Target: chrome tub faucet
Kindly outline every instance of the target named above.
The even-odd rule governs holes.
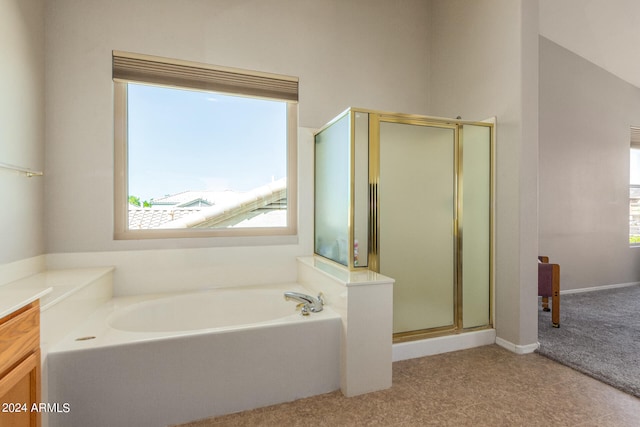
[[[284,293],[285,301],[293,300],[298,302],[297,308],[300,308],[302,316],[308,316],[311,312],[315,313],[323,310],[324,301],[322,293],[319,293],[317,297],[314,297],[309,295],[296,292],[289,291]]]

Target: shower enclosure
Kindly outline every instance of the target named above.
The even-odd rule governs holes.
[[[322,128],[315,136],[315,253],[352,269],[370,269],[394,278],[394,342],[492,327],[493,251],[493,169],[494,123],[445,119],[350,108]]]

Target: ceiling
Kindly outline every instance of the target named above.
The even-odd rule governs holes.
[[[540,24],[540,34],[639,88],[640,88],[640,1],[636,0],[539,0]]]

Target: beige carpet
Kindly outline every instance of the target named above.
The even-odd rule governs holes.
[[[561,295],[560,310],[560,328],[551,328],[550,313],[539,310],[539,353],[640,398],[640,285],[574,294]]]

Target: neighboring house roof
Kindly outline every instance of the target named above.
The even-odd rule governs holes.
[[[188,202],[175,205],[178,207],[190,208],[191,206],[192,208],[199,207],[208,207],[213,205],[213,203],[208,201],[209,200],[204,200],[200,198],[198,198]]]
[[[246,214],[266,207],[275,203],[280,205],[286,198],[286,179],[280,179],[269,184],[259,187],[247,192],[225,192],[225,196],[231,196],[224,200],[216,200],[213,206],[202,209],[189,215],[162,225],[158,228],[183,228],[210,227],[230,219],[241,216],[246,219]]]
[[[153,206],[164,206],[168,205],[175,206],[179,206],[192,203],[199,200],[207,203],[212,206],[214,200],[218,199],[227,191],[193,191],[189,190],[174,194],[152,199],[149,203]]]
[[[287,205],[286,190],[286,179],[281,179],[270,184],[245,192],[223,191],[187,191],[152,200],[150,208],[143,208],[129,205],[129,228],[134,229],[185,228],[234,227],[249,227],[282,226],[286,225],[286,209]]]
[[[198,211],[198,209],[164,208],[166,209],[150,208],[143,208],[130,205],[129,208],[129,229],[152,229],[160,227],[161,225],[183,217]]]
[[[286,226],[287,220],[286,199],[268,205],[262,208],[257,209],[245,212],[239,212],[226,218],[215,218],[210,221],[205,221],[195,224],[190,228],[212,228],[210,227],[227,228],[258,227],[281,227]]]

